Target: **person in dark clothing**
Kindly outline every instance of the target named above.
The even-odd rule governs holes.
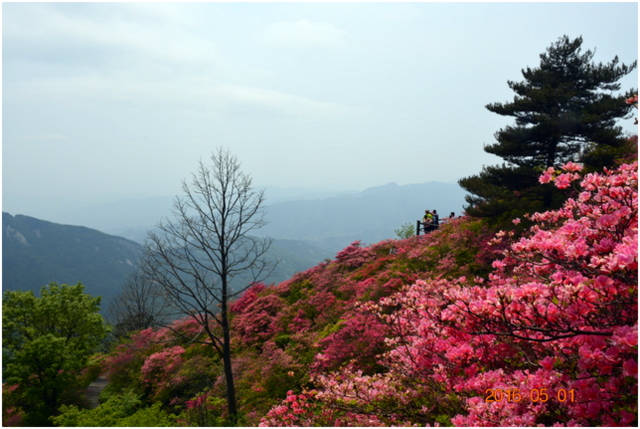
[[[433,220],[433,229],[437,229],[439,226],[439,215],[437,214],[437,210],[434,209],[432,212]]]
[[[454,212],[451,212],[449,216],[445,218],[441,221],[443,225],[449,222],[454,219],[455,219],[455,215]]]

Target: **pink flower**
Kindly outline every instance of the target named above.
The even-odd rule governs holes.
[[[623,326],[616,329],[614,333],[613,340],[614,344],[624,347],[633,348],[638,345],[638,339],[637,324],[633,326]]]
[[[574,163],[570,161],[560,167],[563,170],[567,172],[578,172],[582,170],[583,166],[579,164]]]
[[[569,187],[572,178],[571,174],[567,173],[563,173],[556,177],[555,182],[557,188],[562,189]]]
[[[507,265],[501,260],[495,260],[492,262],[492,266],[497,269],[501,269],[505,267]]]
[[[556,172],[554,168],[550,167],[540,176],[539,181],[542,184],[548,183],[554,180],[554,176]]]
[[[548,371],[552,371],[555,363],[555,359],[550,357],[551,356],[547,356],[539,362],[542,368]]]
[[[619,412],[620,418],[620,426],[631,426],[631,424],[635,421],[637,417],[637,413],[630,413],[623,409],[622,408]]]
[[[630,360],[626,360],[623,364],[623,375],[627,376],[632,377],[638,378],[638,366],[637,362],[633,359],[628,359]]]

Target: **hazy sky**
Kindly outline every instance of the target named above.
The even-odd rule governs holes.
[[[521,68],[538,66],[540,53],[564,34],[584,37],[583,50],[596,48],[596,61],[609,62],[616,55],[627,65],[638,57],[638,3],[190,3],[2,3],[2,187],[5,210],[25,214],[14,196],[92,203],[120,198],[176,195],[182,179],[195,170],[198,158],[208,157],[216,146],[225,146],[237,155],[258,186],[301,186],[359,190],[392,182],[402,185],[432,181],[454,182],[500,160],[483,152],[483,144],[494,142],[494,132],[513,121],[487,111],[485,104],[513,100],[507,80],[522,81]],[[623,90],[638,86],[637,71],[623,80]],[[637,128],[630,119],[621,125],[635,133]]]

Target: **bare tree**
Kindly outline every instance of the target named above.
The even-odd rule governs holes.
[[[170,316],[168,304],[159,290],[155,286],[154,282],[144,276],[140,271],[136,269],[126,280],[122,290],[111,303],[107,312],[108,320],[114,327],[112,334],[115,338],[126,336],[131,332],[152,327],[162,326],[168,321]]]
[[[273,270],[273,265],[265,257],[273,240],[266,238],[257,238],[251,234],[265,224],[264,214],[264,191],[254,191],[251,177],[241,172],[239,161],[226,150],[218,149],[211,157],[212,165],[206,166],[201,159],[197,171],[193,174],[190,182],[183,180],[182,187],[185,197],[175,197],[172,220],[164,219],[158,224],[158,232],[149,232],[141,265],[146,277],[153,280],[169,304],[184,314],[190,314],[199,324],[206,340],[219,354],[223,360],[230,425],[238,422],[234,382],[231,361],[230,332],[228,309],[229,301],[252,284],[266,278]]]

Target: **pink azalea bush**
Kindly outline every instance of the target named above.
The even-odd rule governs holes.
[[[502,257],[493,262],[494,271],[486,278],[461,277],[453,281],[441,276],[426,276],[388,297],[360,304],[364,314],[373,312],[393,332],[385,342],[389,350],[377,359],[388,371],[368,376],[350,365],[331,373],[318,373],[311,379],[317,388],[311,398],[317,410],[323,410],[323,417],[316,420],[292,397],[270,410],[261,425],[297,425],[329,422],[333,425],[430,424],[449,423],[460,426],[511,426],[554,425],[558,426],[637,425],[637,162],[599,174],[580,175],[581,166],[569,162],[559,171],[547,170],[540,179],[563,189],[579,184],[574,198],[569,198],[561,209],[531,215],[534,225],[526,235],[506,248]],[[502,232],[492,242],[504,246],[510,235]]]
[[[227,411],[225,401],[210,391],[199,394],[185,402],[184,411],[178,416],[177,420],[178,426],[196,426],[201,427],[224,426]]]
[[[198,338],[201,328],[195,321],[193,315],[177,320],[167,327],[155,329],[149,328],[132,334],[130,339],[116,346],[114,350],[103,358],[103,371],[109,382],[106,393],[117,394],[125,391],[132,390],[150,404],[160,402],[171,412],[178,412],[193,395],[214,383],[218,376],[219,368],[209,345],[188,339]]]
[[[255,285],[245,292],[232,306],[233,343],[238,345],[235,352],[238,396],[244,398],[241,410],[245,417],[244,425],[256,425],[272,406],[288,396],[287,391],[299,393],[306,387],[311,387],[313,376],[352,365],[369,375],[385,370],[375,357],[388,350],[386,339],[392,332],[374,313],[361,311],[360,304],[378,301],[415,282],[418,278],[433,275],[487,274],[491,267],[489,255],[496,251],[484,249],[492,236],[491,232],[475,220],[466,218],[457,220],[426,236],[413,237],[403,240],[388,240],[368,246],[356,241],[339,253],[334,260],[325,262],[295,275],[289,280],[273,286]]]
[[[580,165],[569,163],[561,171],[547,170],[541,179],[567,190],[571,197],[561,209],[531,216],[534,227],[517,239],[509,233],[496,234],[478,220],[464,217],[450,222],[430,234],[401,240],[387,240],[367,247],[356,241],[336,256],[277,285],[254,284],[231,307],[233,362],[242,425],[328,426],[454,425],[495,426],[635,424],[637,393],[637,162],[602,174],[581,175]],[[175,322],[171,327],[141,331],[105,358],[106,372],[114,389],[134,388],[147,401],[161,401],[166,410],[180,415],[179,424],[216,424],[223,416],[224,388],[220,361],[210,345],[185,340],[200,331],[194,315]]]
[[[155,396],[159,396],[163,391],[169,389],[179,381],[177,373],[184,362],[183,356],[185,349],[181,346],[173,346],[175,347],[166,348],[149,356],[145,361],[140,370],[141,374],[141,379],[144,384],[151,386]]]

